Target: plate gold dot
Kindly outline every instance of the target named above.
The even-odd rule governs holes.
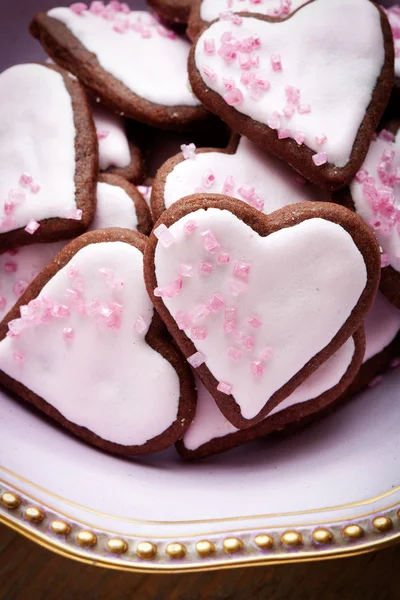
[[[29,522],[34,523],[40,523],[44,518],[44,512],[39,508],[34,506],[30,506],[26,508],[25,513],[25,517]]]
[[[391,519],[387,517],[381,516],[375,518],[372,523],[375,529],[380,532],[383,533],[388,531],[392,529],[393,527],[393,523]]]
[[[230,538],[226,538],[223,542],[223,546],[224,550],[226,553],[233,554],[237,553],[242,550],[244,546],[242,541],[240,539],[233,537],[228,537]]]
[[[97,542],[97,537],[93,532],[86,530],[81,530],[77,535],[77,541],[80,546],[85,547],[90,547],[94,546]]]
[[[364,531],[361,526],[357,525],[349,525],[344,528],[342,532],[344,536],[351,540],[354,540],[359,539],[364,536]]]
[[[141,542],[137,545],[136,552],[137,555],[140,559],[145,560],[150,560],[154,559],[157,553],[157,549],[156,545],[150,542]]]
[[[274,540],[273,539],[270,535],[264,534],[260,534],[255,537],[255,543],[260,549],[267,550],[272,548],[274,544]]]
[[[128,549],[128,545],[126,541],[122,539],[116,538],[114,538],[107,541],[107,547],[110,552],[116,554],[121,554],[119,555],[126,553]]]
[[[315,542],[322,544],[328,544],[332,543],[333,539],[333,535],[331,531],[325,528],[318,528],[312,533],[312,537]]]
[[[210,556],[215,553],[216,549],[214,544],[211,542],[207,540],[202,540],[198,542],[197,541],[196,548],[197,553],[201,558],[205,558]]]
[[[303,537],[301,533],[297,531],[293,530],[289,530],[289,531],[284,532],[281,537],[281,540],[282,544],[293,547],[297,547],[302,545],[303,543]]]
[[[185,557],[186,553],[186,547],[182,544],[177,542],[173,542],[173,543],[168,544],[165,551],[166,551],[167,556],[172,559],[181,559]]]
[[[21,503],[21,500],[19,496],[13,493],[9,492],[5,492],[1,497],[1,502],[6,508],[11,509],[15,509],[19,507]]]
[[[51,523],[50,527],[51,531],[55,534],[60,535],[67,535],[70,533],[71,529],[70,525],[67,523],[63,521],[59,520],[55,520]]]

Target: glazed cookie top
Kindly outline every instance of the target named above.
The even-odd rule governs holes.
[[[290,14],[306,3],[309,0],[201,0],[200,5],[200,16],[202,21],[210,22],[218,18],[220,14],[227,11],[238,12],[249,12],[263,14],[272,17],[284,17]]]
[[[76,167],[74,114],[71,97],[59,72],[38,64],[24,64],[12,67],[0,74],[0,136],[3,141],[0,147],[0,198],[5,201],[0,204],[0,233],[9,232],[29,225],[35,232],[40,220],[52,218],[75,218],[79,217],[75,196],[75,171]]]
[[[126,5],[121,4],[117,10],[112,6],[116,3],[111,2],[106,6],[99,2],[93,2],[88,10],[82,3],[72,4],[70,8],[54,8],[47,12],[48,16],[63,23],[88,51],[95,54],[101,67],[137,95],[153,103],[169,107],[178,106],[196,106],[200,104],[190,90],[187,79],[187,60],[190,47],[189,42],[167,29],[148,13],[143,11],[130,11]]]
[[[383,250],[382,259],[382,267],[390,266],[398,272],[400,271],[400,228],[398,183],[400,182],[400,132],[395,136],[387,130],[382,130],[376,138],[372,141],[365,161],[350,186],[351,195],[357,212],[376,234],[379,243]]]
[[[395,5],[388,8],[384,8],[390,24],[391,26],[394,41],[395,57],[395,73],[396,77],[400,77],[400,5]]]
[[[373,306],[367,315],[364,322],[366,341],[366,349],[364,357],[364,363],[384,350],[394,339],[400,329],[400,311],[396,308],[378,291]]]
[[[10,377],[21,383],[55,408],[68,420],[95,433],[103,439],[126,446],[139,446],[164,432],[177,418],[180,394],[179,378],[172,365],[145,341],[153,316],[154,310],[146,292],[143,279],[143,254],[138,248],[122,241],[108,241],[86,245],[46,283],[36,298],[21,309],[21,317],[8,323],[9,334],[0,341],[0,369]]]
[[[385,51],[380,12],[374,3],[363,0],[318,0],[305,5],[288,19],[278,22],[270,22],[266,17],[241,17],[235,14],[225,16],[205,30],[196,43],[194,61],[201,78],[205,85],[223,98],[227,105],[240,113],[275,130],[279,139],[293,138],[299,145],[303,144],[314,152],[313,160],[316,166],[329,163],[342,168],[349,162],[358,131],[364,119],[372,98],[372,94],[385,63]]]
[[[124,121],[120,116],[101,106],[95,105],[92,109],[99,145],[99,167],[101,171],[105,171],[111,167],[118,168],[125,168],[131,163],[131,157],[129,143],[126,134]]]

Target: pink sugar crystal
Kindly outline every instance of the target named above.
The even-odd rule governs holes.
[[[67,273],[68,277],[73,278],[77,276],[78,274],[78,270],[73,264],[69,264],[67,267]]]
[[[175,238],[169,229],[163,224],[161,224],[155,229],[154,230],[154,234],[158,240],[159,240],[163,247],[167,248],[171,246],[175,242]]]
[[[204,64],[203,64],[201,68],[203,75],[212,81],[216,81],[217,79],[217,75],[215,71],[210,67]]]
[[[207,304],[207,307],[210,312],[218,312],[222,309],[225,304],[225,300],[223,296],[221,294],[215,293],[217,294],[212,295],[209,300]]]
[[[236,319],[237,313],[236,308],[230,307],[226,307],[225,310],[225,317],[226,321],[230,322],[231,321],[235,321]]]
[[[103,1],[95,0],[91,3],[89,10],[92,14],[99,15],[104,11],[105,6]]]
[[[70,5],[70,9],[73,13],[77,15],[82,16],[83,14],[88,8],[86,4],[81,2],[77,2]]]
[[[204,51],[206,55],[214,55],[216,51],[215,41],[212,37],[211,39],[205,39],[204,42]]]
[[[37,194],[40,190],[41,189],[40,185],[36,183],[32,183],[31,185],[30,183],[30,189],[33,194]]]
[[[65,218],[75,220],[82,220],[82,210],[80,209],[68,209],[65,213]]]
[[[235,181],[233,176],[229,174],[226,178],[223,186],[222,193],[226,195],[230,195],[233,193],[235,185]]]
[[[321,145],[325,144],[327,140],[327,136],[324,134],[319,135],[315,136],[316,143],[319,145]]]
[[[311,112],[311,106],[308,104],[300,104],[297,109],[299,114],[306,114]]]
[[[190,220],[186,222],[183,229],[184,229],[184,233],[187,235],[190,235],[194,233],[198,227],[196,221],[192,220]]]
[[[213,268],[212,264],[205,261],[201,261],[198,268],[199,272],[205,275],[210,275],[213,269]]]
[[[36,220],[30,220],[24,230],[30,234],[33,234],[39,229],[40,225]]]
[[[30,174],[26,173],[23,173],[20,177],[19,182],[20,186],[24,187],[28,186],[33,183],[33,178]]]
[[[147,329],[147,325],[145,321],[142,316],[139,316],[136,320],[134,324],[134,329],[138,334],[142,333]]]
[[[230,106],[235,106],[242,103],[244,98],[242,92],[237,88],[233,88],[233,89],[227,92],[223,97],[226,103]]]
[[[256,360],[251,363],[251,371],[254,377],[261,377],[263,374],[263,370],[264,370],[262,362],[260,360]]]
[[[74,332],[73,328],[68,327],[63,329],[62,336],[64,341],[69,342],[73,341],[74,337]]]
[[[15,282],[13,286],[13,291],[17,298],[19,298],[25,291],[28,286],[28,282],[21,279]]]
[[[383,129],[379,132],[378,136],[380,140],[381,139],[388,142],[393,142],[395,139],[395,135],[391,132],[385,129]]]
[[[281,128],[279,129],[278,130],[278,139],[285,139],[290,137],[291,136],[291,132],[290,129],[286,128]]]
[[[315,165],[318,166],[319,166],[323,165],[327,163],[327,154],[324,152],[319,152],[321,153],[314,154],[312,157],[312,159]]]
[[[251,56],[243,54],[240,54],[239,57],[239,65],[242,70],[250,70],[252,67],[252,63]]]
[[[364,168],[362,166],[356,174],[355,179],[360,183],[364,182],[368,176],[368,171]]]
[[[18,351],[14,351],[13,354],[13,361],[18,364],[23,364],[25,360],[25,358],[22,352]]]
[[[232,391],[233,387],[233,386],[228,383],[224,382],[220,382],[217,387],[217,390],[227,395],[230,395]]]
[[[203,232],[202,231],[201,235],[203,243],[205,249],[212,254],[214,254],[218,252],[220,248],[220,244],[218,242],[214,233],[210,230],[207,230]]]
[[[9,261],[4,263],[3,268],[6,273],[14,273],[16,272],[18,268],[17,263],[16,263],[13,261]]]
[[[236,361],[241,359],[242,357],[242,353],[240,350],[233,346],[232,346],[228,348],[228,357],[231,359]]]
[[[193,327],[191,330],[191,336],[192,340],[204,340],[207,336],[207,331],[205,327]]]
[[[254,328],[256,329],[261,327],[262,326],[262,322],[257,316],[253,315],[248,319],[249,324]]]
[[[230,281],[230,288],[231,294],[235,297],[241,294],[246,291],[247,287],[246,283],[237,279]]]
[[[5,297],[4,296],[0,296],[0,310],[4,310],[7,304],[7,301]]]
[[[263,349],[260,354],[260,357],[262,361],[266,361],[270,359],[272,355],[273,352],[271,347],[267,347]]]
[[[267,122],[268,126],[272,129],[276,129],[277,130],[280,128],[281,124],[281,118],[280,114],[276,111],[275,111],[268,117]]]
[[[68,306],[59,304],[54,304],[54,305],[51,311],[52,316],[57,317],[55,318],[60,318],[64,319],[69,318],[70,314],[70,310]]]
[[[194,159],[196,156],[196,147],[194,143],[187,144],[189,145],[183,144],[181,146],[181,151],[183,155],[184,159]]]
[[[244,199],[249,200],[252,198],[255,193],[255,189],[252,185],[244,184],[238,188],[238,192]]]
[[[282,64],[280,55],[276,53],[275,53],[271,55],[271,63],[273,71],[277,72],[282,71]]]
[[[230,334],[236,332],[236,322],[232,320],[228,321],[225,321],[223,325],[223,329],[225,333]]]
[[[224,253],[220,253],[218,256],[218,263],[221,264],[226,264],[230,262],[230,254],[225,252]]]
[[[202,179],[202,183],[205,188],[210,188],[215,182],[215,176],[211,170],[208,170],[203,174]]]
[[[233,268],[233,272],[236,277],[244,278],[244,279],[248,278],[248,277],[250,270],[250,265],[246,263],[238,261],[236,261]]]
[[[163,290],[163,296],[167,297],[168,298],[172,298],[176,297],[181,293],[183,286],[183,281],[181,277],[179,277],[170,284],[164,287]]]
[[[182,263],[181,263],[179,271],[180,276],[185,277],[189,277],[189,278],[193,277],[193,266],[188,264]]]
[[[382,253],[381,256],[381,268],[384,268],[390,265],[390,258],[388,254],[386,253]]]
[[[14,212],[15,208],[17,205],[13,200],[8,197],[5,201],[4,204],[4,213],[8,216],[9,216]]]
[[[286,105],[282,110],[283,114],[289,119],[293,116],[295,109],[293,105]]]
[[[252,336],[245,336],[243,339],[243,345],[247,350],[251,350],[254,348],[255,342],[254,337]]]
[[[99,141],[100,141],[107,138],[108,137],[110,133],[109,130],[101,129],[102,130],[97,130],[97,137]]]
[[[192,323],[196,323],[202,320],[208,316],[210,311],[209,310],[206,305],[202,304],[195,306],[191,311],[190,310],[189,316]]]
[[[202,365],[205,361],[205,356],[200,352],[196,352],[196,353],[190,356],[187,360],[189,363],[193,368],[197,368]]]
[[[287,98],[288,103],[294,105],[298,104],[298,103],[300,99],[300,89],[293,87],[295,86],[287,85],[285,89],[285,93]]]
[[[189,328],[191,324],[190,319],[187,313],[183,311],[178,311],[175,316],[175,320],[178,326],[179,330],[184,330]]]

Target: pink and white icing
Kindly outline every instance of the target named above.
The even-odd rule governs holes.
[[[200,7],[200,17],[203,21],[210,22],[218,18],[220,14],[227,11],[240,12],[248,12],[257,13],[273,17],[286,17],[308,1],[309,0],[202,0]]]
[[[67,242],[60,242],[35,244],[10,251],[0,255],[0,321],[13,306],[26,288],[46,265],[50,263],[58,252],[64,247]],[[138,222],[135,206],[132,200],[122,188],[105,183],[97,183],[97,205],[95,218],[88,230],[103,229],[109,227],[123,227],[136,230]]]
[[[384,350],[394,339],[400,329],[400,310],[396,309],[379,291],[372,307],[368,313],[364,321],[366,341],[366,349],[364,359],[364,363]]]
[[[314,151],[313,161],[317,166],[328,162],[342,168],[349,160],[357,133],[371,100],[372,94],[385,61],[384,43],[379,11],[373,3],[363,0],[325,0],[309,3],[288,19],[279,23],[272,23],[252,17],[225,16],[203,32],[196,44],[195,62],[201,76],[208,88],[218,93],[227,103],[241,113],[276,130],[278,139],[290,137]]]
[[[258,415],[272,395],[301,370],[308,361],[328,345],[349,317],[366,285],[367,275],[363,257],[350,236],[341,226],[320,218],[314,218],[262,237],[229,211],[214,208],[196,211],[182,218],[164,231],[163,225],[154,231],[159,238],[155,251],[156,295],[161,296],[166,307],[179,326],[193,342],[198,352],[190,364],[204,363],[226,393],[231,392],[244,418],[250,419]]]
[[[35,301],[27,306],[22,318],[8,324],[14,335],[5,337],[0,343],[0,369],[44,399],[70,421],[93,432],[105,440],[124,445],[141,445],[165,431],[177,419],[180,391],[178,375],[168,361],[146,343],[145,338],[153,316],[153,307],[147,295],[143,279],[143,257],[141,251],[126,243],[118,241],[92,244],[81,249],[44,287]]]
[[[379,133],[377,138],[372,141],[365,161],[350,186],[351,195],[357,212],[374,232],[383,251],[382,256],[382,267],[392,266],[396,271],[400,272],[400,194],[399,190],[400,178],[400,132],[395,136],[388,131],[384,130]]]
[[[99,166],[101,171],[105,171],[110,168],[125,168],[131,163],[131,157],[129,145],[125,130],[124,120],[120,116],[101,106],[97,105],[93,107],[93,114],[99,145]]]
[[[396,77],[400,77],[400,5],[395,5],[388,8],[384,8],[390,24],[391,26],[393,36],[395,53],[395,73]]]
[[[350,338],[339,350],[322,365],[287,398],[268,415],[278,413],[291,406],[317,398],[338,384],[348,369],[354,356],[355,346],[353,338]],[[195,417],[185,434],[183,440],[185,448],[193,451],[214,439],[224,437],[238,431],[223,415],[218,408],[213,398],[203,384],[197,378],[198,398]]]
[[[168,175],[165,182],[164,193],[164,204],[167,209],[176,201],[184,196],[199,192],[212,193],[223,193],[235,197],[252,205],[266,214],[290,204],[307,200],[323,200],[322,193],[315,187],[308,183],[296,173],[285,163],[276,158],[261,151],[248,138],[242,137],[235,154],[228,154],[221,152],[208,152],[195,154],[193,158],[178,163]]]
[[[0,75],[0,162],[1,166],[0,181],[0,233],[8,232],[48,218],[65,217],[70,213],[74,214],[77,209],[75,198],[75,129],[72,102],[61,75],[53,70],[38,64],[23,64],[9,68]]]
[[[168,30],[146,11],[113,10],[113,1],[102,10],[95,1],[88,10],[77,11],[72,8],[54,8],[47,13],[50,17],[63,23],[82,44],[89,51],[95,54],[102,68],[124,84],[129,90],[148,101],[169,107],[178,106],[197,106],[199,102],[189,89],[187,74],[187,60],[190,47],[189,42]]]

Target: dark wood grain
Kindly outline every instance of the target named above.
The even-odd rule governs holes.
[[[400,562],[400,547],[390,549],[357,557],[323,562],[276,566],[182,575],[146,575],[116,572],[84,565],[65,559],[39,547],[3,526],[0,526],[0,600],[202,600],[316,600],[398,600],[400,596],[400,585],[398,575],[398,566]]]

